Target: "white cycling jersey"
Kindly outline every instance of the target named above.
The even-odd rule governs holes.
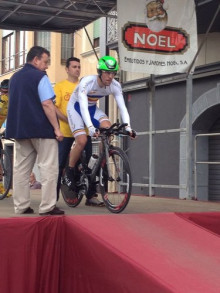
[[[75,90],[72,94],[67,107],[67,111],[69,123],[72,131],[75,132],[80,131],[80,128],[82,128],[82,124],[79,123],[79,116],[81,116],[85,124],[88,128],[91,126],[97,127],[94,122],[94,116],[96,120],[107,116],[95,105],[99,99],[109,95],[113,95],[117,103],[121,116],[123,123],[127,123],[130,127],[130,119],[124,100],[120,83],[113,79],[111,85],[104,87],[100,87],[97,80],[97,75],[91,75],[83,78]],[[76,112],[78,113],[76,116]]]

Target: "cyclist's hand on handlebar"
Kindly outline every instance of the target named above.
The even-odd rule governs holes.
[[[134,139],[138,136],[137,135],[136,131],[132,129],[132,131],[131,135],[130,135],[132,139]]]
[[[96,127],[95,132],[93,136],[97,138],[98,138],[98,137],[100,134],[99,128],[98,130]]]
[[[89,134],[91,137],[98,137],[100,132],[98,132],[100,131],[93,126],[90,126],[89,128],[88,126]]]
[[[131,139],[135,139],[137,135],[135,130],[131,129],[131,127],[130,126],[126,126],[125,129],[129,134],[129,137],[130,135]]]

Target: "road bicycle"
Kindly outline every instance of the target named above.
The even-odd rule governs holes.
[[[99,129],[100,133],[100,153],[93,167],[89,168],[86,162],[85,152],[83,151],[78,165],[79,179],[76,184],[76,190],[74,191],[66,185],[64,179],[65,171],[61,183],[61,190],[64,200],[68,206],[75,207],[79,205],[84,195],[86,195],[91,184],[97,184],[97,189],[101,195],[104,203],[108,210],[113,213],[120,213],[125,209],[130,199],[132,187],[132,179],[130,166],[128,158],[125,152],[120,148],[112,144],[114,136],[125,135],[130,135],[125,129],[127,124],[114,123],[109,129],[103,128]]]
[[[11,158],[9,154],[3,147],[2,139],[4,139],[4,133],[0,134],[0,200],[4,199],[7,195],[11,187],[12,177],[12,163]]]

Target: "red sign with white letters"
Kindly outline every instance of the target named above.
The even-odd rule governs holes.
[[[159,32],[154,32],[149,29],[146,25],[142,25],[134,23],[128,23],[122,31],[123,34],[122,39],[124,44],[128,49],[140,51],[152,51],[160,53],[162,52],[171,54],[174,53],[182,53],[187,48],[188,44],[188,36],[186,32],[174,29],[170,27],[167,27],[163,30]]]

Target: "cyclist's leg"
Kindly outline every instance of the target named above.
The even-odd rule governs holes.
[[[84,148],[85,154],[86,163],[87,165],[89,161],[91,156],[92,156],[92,144],[91,137],[87,135],[87,142]],[[78,167],[81,162],[81,160],[78,160],[75,166],[75,179],[77,182],[80,178],[80,176],[81,172],[80,172]]]
[[[68,122],[74,138],[75,138],[75,143],[73,148],[71,149],[69,157],[69,164],[67,168],[66,169],[66,173],[64,178],[65,182],[70,188],[75,189],[74,179],[75,171],[75,167],[85,146],[87,141],[87,137],[83,120],[81,116],[80,110],[78,101],[77,103],[73,104],[73,107],[68,107],[67,110]]]
[[[65,181],[67,185],[73,189],[75,188],[75,184],[74,180],[75,176],[75,167],[77,163],[80,158],[81,153],[84,149],[87,141],[87,135],[85,134],[80,134],[75,137],[75,143],[73,148],[71,149],[69,157],[69,163],[67,169],[66,167],[66,172]]]
[[[100,128],[110,128],[111,124],[108,117],[106,117],[108,116],[104,117],[101,119],[100,120]]]
[[[97,107],[96,108],[93,118],[92,116],[92,121],[95,127],[100,128],[107,128],[111,126],[111,124],[108,117],[102,110]]]
[[[76,164],[80,158],[81,153],[84,149],[86,145],[87,141],[87,135],[85,134],[81,134],[75,137],[75,143],[73,147],[70,152],[69,161],[69,167],[74,168]]]
[[[90,136],[87,136],[87,142],[85,146],[86,157],[86,161],[88,165],[90,159],[92,155],[92,140]]]
[[[76,102],[76,107],[71,109],[67,110],[69,124],[72,132],[75,139],[75,144],[72,150],[71,151],[69,161],[69,167],[71,168],[75,167],[77,163],[80,158],[81,153],[85,148],[86,152],[86,156],[87,162],[88,162],[92,154],[92,150],[91,137],[87,136],[84,123],[80,113],[79,110],[77,103]],[[89,107],[89,113],[92,121],[95,127],[99,128],[99,120],[95,121],[93,117],[96,111],[96,105]]]

